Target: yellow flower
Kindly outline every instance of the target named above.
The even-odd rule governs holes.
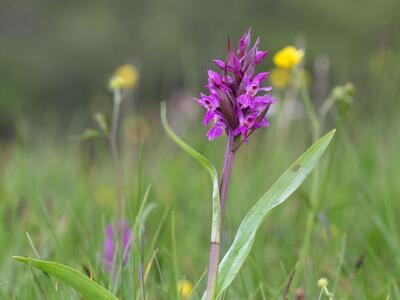
[[[125,89],[134,88],[136,85],[138,80],[139,74],[137,68],[132,65],[127,64],[121,66],[117,68],[110,80],[109,85],[110,89],[114,90],[121,89]]]
[[[279,68],[287,69],[291,69],[298,65],[301,61],[304,55],[304,51],[301,49],[297,49],[293,46],[287,46],[279,51],[274,55],[273,60],[274,64]]]
[[[283,89],[288,86],[289,83],[291,79],[291,75],[289,70],[276,68],[271,72],[270,77],[271,84],[275,87],[279,89]]]
[[[193,290],[193,286],[191,282],[187,280],[183,280],[179,282],[178,287],[178,291],[180,295],[183,299],[188,299],[190,296]]]
[[[319,278],[318,285],[321,289],[323,288],[326,288],[328,284],[328,280],[325,278],[321,278],[320,280]]]

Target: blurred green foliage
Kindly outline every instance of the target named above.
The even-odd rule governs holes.
[[[312,68],[313,59],[319,54],[326,54],[331,59],[331,82],[338,85],[352,80],[358,90],[363,112],[376,115],[377,105],[387,112],[392,95],[399,92],[400,48],[400,2],[396,0],[320,1],[316,0],[294,1],[210,1],[159,0],[125,1],[61,1],[41,0],[36,1],[6,0],[0,2],[0,134],[10,134],[20,118],[38,121],[48,118],[70,123],[76,115],[86,115],[90,108],[108,107],[110,101],[106,88],[106,81],[116,66],[128,62],[136,64],[141,70],[140,88],[137,93],[138,106],[146,106],[170,97],[177,89],[189,89],[195,94],[201,89],[205,79],[205,69],[211,66],[211,58],[225,56],[227,34],[235,41],[246,28],[252,26],[254,34],[262,37],[262,47],[269,49],[271,53],[286,45],[296,41],[306,45],[308,68]]]
[[[114,181],[110,158],[103,143],[92,141],[69,143],[59,141],[59,137],[52,138],[48,135],[37,140],[34,146],[13,145],[1,151],[0,188],[0,279],[0,299],[41,299],[50,293],[40,272],[28,273],[26,267],[11,260],[12,255],[34,256],[25,235],[28,230],[38,251],[43,258],[67,264],[82,271],[88,268],[96,280],[106,287],[110,281],[102,263],[103,232],[104,224],[115,218],[114,204],[115,198]],[[345,129],[339,130],[335,139],[336,149],[332,146],[322,161],[323,170],[328,170],[330,175],[321,179],[324,192],[310,252],[310,257],[300,284],[310,298],[319,293],[317,282],[321,276],[327,277],[338,299],[385,299],[390,293],[393,299],[399,296],[399,252],[400,248],[398,210],[400,159],[398,155],[400,140],[397,122],[383,132],[375,122],[368,131],[356,124],[358,134],[350,137]],[[178,270],[179,279],[185,278],[194,283],[201,277],[207,265],[210,235],[211,205],[211,186],[207,173],[160,131],[146,139],[144,146],[143,174],[140,181],[142,193],[148,183],[152,184],[148,203],[157,205],[147,219],[144,234],[144,252],[147,257],[151,256],[150,243],[160,225],[161,233],[157,241],[157,263],[153,264],[146,286],[147,299],[172,299],[171,292],[174,287],[174,269]],[[288,277],[297,260],[299,247],[302,243],[309,205],[307,200],[310,183],[309,179],[290,200],[272,213],[260,229],[252,252],[239,277],[233,284],[227,299],[261,299],[260,287],[269,299],[280,299],[287,284]],[[306,121],[297,121],[292,128],[286,141],[282,140],[276,125],[254,134],[250,143],[240,149],[234,169],[227,208],[223,252],[227,250],[244,215],[264,191],[309,144]],[[125,213],[132,225],[140,200],[136,197],[139,186],[137,145],[125,144],[123,157],[126,183],[127,207]],[[224,145],[224,139],[209,143],[199,122],[193,121],[181,135],[192,145],[221,168]],[[177,261],[172,260],[171,224],[171,210],[175,212],[175,228],[177,239]],[[60,283],[58,289],[61,299],[78,299],[76,292]],[[200,299],[204,286],[204,279],[194,299]],[[126,274],[125,280],[132,285],[132,274]],[[343,256],[342,268],[337,269]],[[168,213],[166,220],[162,221],[164,213]]]

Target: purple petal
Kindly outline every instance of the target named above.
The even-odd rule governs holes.
[[[277,101],[272,95],[268,94],[261,96],[254,97],[254,101],[257,105],[262,104],[273,104],[277,102]]]
[[[251,37],[251,29],[249,28],[247,32],[245,32],[243,36],[241,38],[239,42],[239,51],[243,52],[247,50],[250,45]]]
[[[215,116],[216,115],[214,111],[208,110],[205,114],[204,116],[203,123],[204,126],[208,126],[211,120],[213,120]]]
[[[219,101],[217,96],[216,95],[212,95],[208,96],[202,93],[201,92],[201,97],[200,99],[196,98],[195,99],[201,106],[208,110],[214,110],[219,107]]]
[[[269,126],[269,122],[267,118],[268,117],[265,117],[263,118],[259,121],[254,124],[254,128],[267,127]]]
[[[225,62],[221,60],[216,59],[212,61],[221,69],[224,70],[225,68]]]
[[[240,72],[241,67],[240,63],[240,59],[237,57],[233,51],[230,51],[227,56],[227,71],[233,72],[235,73]]]
[[[265,57],[268,53],[268,51],[257,51],[256,53],[255,60],[256,64],[260,63]]]
[[[254,76],[253,80],[252,81],[257,83],[261,83],[268,75],[270,73],[266,72],[262,72]]]
[[[248,128],[245,126],[241,126],[236,129],[235,128],[234,134],[235,136],[242,135],[243,140],[247,145],[248,141],[247,136],[247,132]]]
[[[108,224],[105,229],[105,247],[104,256],[105,262],[107,269],[110,273],[113,271],[113,266],[114,258],[117,254],[115,252],[116,247],[115,243],[119,243],[118,244],[117,250],[118,248],[123,259],[125,265],[128,261],[129,256],[131,248],[131,238],[132,232],[129,227],[128,222],[123,220],[117,223],[117,233],[115,233],[114,226],[113,224]]]
[[[209,141],[211,141],[218,137],[222,135],[224,131],[224,127],[219,123],[216,123],[209,131],[207,134]]]
[[[272,86],[267,86],[259,88],[259,91],[264,91],[268,92],[272,90]]]
[[[221,85],[222,81],[222,80],[221,76],[217,73],[211,70],[209,70],[208,73],[209,80],[212,81],[210,82],[217,86]]]
[[[106,226],[105,231],[105,256],[105,260],[107,268],[111,271],[114,255],[114,231],[113,226],[114,225],[110,224]]]
[[[259,84],[258,83],[254,83],[247,86],[246,91],[247,94],[253,96],[255,96],[258,92],[259,88]]]
[[[118,230],[118,234],[123,238],[121,242],[122,242],[121,248],[123,251],[123,258],[125,265],[128,261],[131,247],[132,231],[129,227],[128,222],[124,221],[122,221],[119,225]]]
[[[244,133],[245,134],[247,130],[248,129],[244,126],[239,126],[239,127],[235,129],[234,134],[236,136],[237,136]]]
[[[242,108],[245,108],[250,106],[252,101],[251,97],[247,94],[244,94],[242,95],[237,98],[237,101],[240,105],[241,103]]]

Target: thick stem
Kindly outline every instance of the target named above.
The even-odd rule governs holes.
[[[220,236],[222,236],[224,220],[225,207],[227,199],[229,186],[231,178],[232,169],[233,163],[235,157],[234,142],[233,144],[234,138],[233,132],[228,132],[228,139],[227,143],[224,163],[222,171],[220,187],[220,202],[221,212],[220,227],[221,231]],[[220,240],[216,241],[211,241],[208,274],[207,284],[206,299],[211,300],[215,299],[217,281],[219,261],[220,257]]]
[[[206,296],[206,300],[211,300],[215,299],[218,270],[219,261],[220,255],[220,242],[211,242],[210,249],[210,253],[208,271],[207,285]]]

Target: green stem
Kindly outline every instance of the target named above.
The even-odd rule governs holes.
[[[224,216],[225,206],[227,199],[233,164],[235,156],[234,143],[234,137],[233,132],[228,132],[228,139],[227,143],[224,163],[222,171],[220,189],[220,202],[221,208],[220,231],[218,235],[215,235],[219,238],[211,241],[210,250],[208,273],[206,296],[206,300],[211,300],[215,299],[216,289],[217,284],[218,270],[220,255],[220,238],[222,235],[224,220]]]
[[[309,252],[312,238],[312,234],[315,226],[317,214],[319,209],[319,189],[320,169],[319,165],[317,165],[312,175],[311,189],[309,199],[310,207],[307,214],[305,233],[302,245],[300,249],[299,258],[299,263],[293,283],[293,287],[297,286]],[[320,133],[320,123],[312,103],[311,98],[306,85],[300,74],[299,70],[295,70],[296,74],[300,81],[300,91],[306,112],[311,124],[313,143],[317,140]]]
[[[296,75],[300,82],[300,91],[301,97],[303,101],[306,112],[310,120],[312,132],[313,142],[315,142],[318,138],[319,133],[320,129],[320,122],[317,115],[312,103],[310,95],[308,91],[306,83],[302,77],[298,68],[297,70],[295,70]]]
[[[120,220],[122,216],[122,212],[124,204],[123,189],[123,179],[122,168],[119,154],[118,150],[117,139],[117,134],[119,118],[120,110],[120,105],[122,101],[122,95],[120,90],[114,90],[113,108],[111,120],[111,124],[110,133],[108,139],[110,146],[112,157],[113,165],[115,180],[115,187],[117,200],[116,203],[116,212],[117,220]]]
[[[178,261],[177,254],[176,241],[175,222],[175,213],[173,210],[171,217],[171,235],[172,251],[173,269],[174,283],[175,281],[174,289],[173,289],[176,299],[179,299],[179,295],[178,284],[179,280],[178,269]]]

